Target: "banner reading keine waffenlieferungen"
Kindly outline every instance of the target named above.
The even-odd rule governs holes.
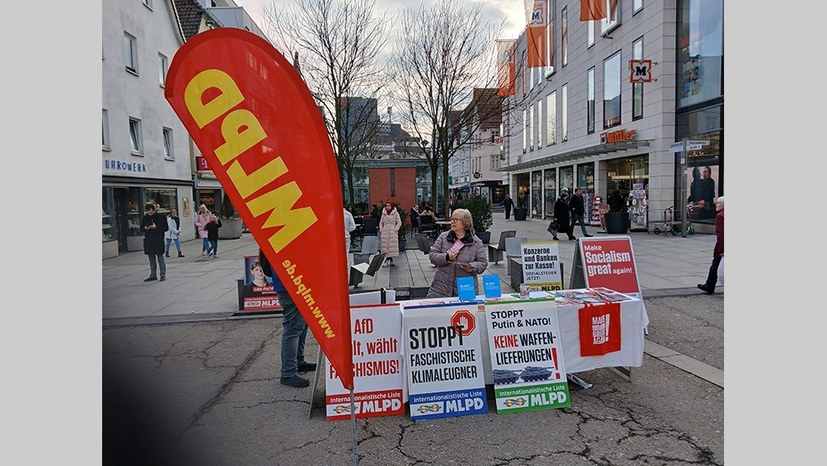
[[[217,28],[197,34],[178,50],[171,64],[166,83],[165,96],[197,145],[247,226],[297,305],[322,349],[346,388],[353,388],[349,302],[345,251],[340,246],[344,234],[341,183],[331,144],[321,115],[305,83],[292,65],[265,40],[252,33],[237,28]]]

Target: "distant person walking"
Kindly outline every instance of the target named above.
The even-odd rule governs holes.
[[[219,238],[218,229],[223,226],[220,218],[213,213],[211,213],[210,221],[205,226],[208,236],[209,247],[207,251],[207,255],[208,257],[212,256],[213,259],[218,259],[217,253]]]
[[[164,234],[168,228],[168,224],[165,216],[156,212],[156,205],[153,203],[147,203],[145,207],[145,213],[141,221],[140,227],[144,234],[143,246],[144,252],[149,258],[150,268],[150,276],[144,280],[145,282],[157,280],[158,278],[157,269],[160,268],[160,281],[165,281],[166,269],[164,255]]]
[[[571,233],[573,234],[575,225],[579,222],[582,233],[584,237],[592,237],[592,235],[588,234],[585,226],[585,222],[584,218],[585,214],[585,205],[581,188],[578,187],[574,189],[574,194],[569,201],[570,210],[572,214],[570,226]],[[573,240],[577,238],[569,238]]]
[[[716,242],[713,251],[713,259],[709,269],[708,275],[705,283],[696,285],[698,288],[708,294],[713,294],[718,280],[718,267],[724,255],[724,196],[720,196],[715,202],[716,215],[715,224]]]
[[[165,234],[165,257],[170,257],[169,252],[171,244],[174,241],[177,251],[179,257],[185,257],[183,256],[180,244],[180,219],[177,213],[177,209],[173,208],[170,212],[167,217],[168,230]]]
[[[568,193],[564,191],[561,194],[555,202],[552,222],[556,221],[557,225],[557,233],[566,233],[569,240],[574,240],[577,238],[572,234],[572,230],[569,221],[570,216],[569,213],[569,204]],[[553,234],[553,239],[558,240],[557,234]]]
[[[209,249],[209,243],[207,231],[205,228],[210,219],[212,214],[204,204],[201,204],[194,218],[194,223],[197,232],[202,241],[202,250],[201,255],[206,256]]]
[[[506,194],[505,197],[502,202],[502,206],[504,207],[505,211],[505,220],[509,220],[514,203],[509,194]]]

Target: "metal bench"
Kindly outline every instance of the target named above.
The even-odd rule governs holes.
[[[499,241],[497,245],[489,244],[488,247],[488,260],[489,262],[493,261],[496,265],[499,260],[503,260],[503,254],[506,250],[505,245],[506,247],[505,240],[508,238],[512,238],[516,236],[516,230],[508,230],[500,233]]]
[[[512,268],[513,262],[508,259],[515,258],[522,259],[522,253],[521,244],[528,241],[527,237],[516,237],[506,238],[505,243],[505,251],[508,268],[509,275],[513,275],[513,271]]]
[[[380,267],[385,259],[385,253],[378,253],[372,259],[369,265],[365,261],[351,266],[349,280],[349,286],[358,287],[362,281],[364,275],[373,276]]]

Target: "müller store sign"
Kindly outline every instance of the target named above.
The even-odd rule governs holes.
[[[600,134],[601,144],[623,142],[628,141],[632,141],[637,139],[637,134],[636,130],[624,130],[626,129],[609,132],[605,132]]]

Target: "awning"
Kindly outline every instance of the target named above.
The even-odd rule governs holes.
[[[649,140],[636,140],[632,141],[628,141],[600,144],[557,154],[542,157],[519,163],[501,167],[494,170],[500,172],[509,172],[520,171],[552,164],[569,162],[576,159],[615,152],[636,149],[649,146]]]

